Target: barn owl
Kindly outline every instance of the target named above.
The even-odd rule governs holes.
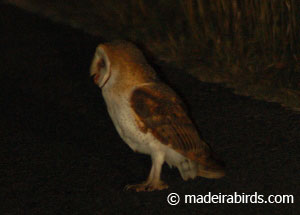
[[[108,112],[118,133],[124,141],[133,151],[150,155],[152,160],[152,165],[150,173],[147,180],[141,184],[127,185],[124,189],[132,189],[136,191],[146,191],[161,190],[169,187],[160,178],[162,166],[165,161],[172,167],[174,166],[178,168],[181,176],[184,180],[193,179],[197,176],[209,178],[219,178],[224,176],[224,170],[222,165],[215,159],[209,146],[200,138],[196,129],[186,112],[183,104],[181,100],[172,89],[165,84],[157,77],[155,72],[146,61],[143,55],[136,46],[127,42],[118,41],[116,42],[100,44],[97,48],[90,69],[90,73],[96,85],[102,89],[102,94],[106,103]]]

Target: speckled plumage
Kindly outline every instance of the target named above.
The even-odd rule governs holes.
[[[122,42],[109,43],[98,45],[91,67],[91,74],[94,78],[95,83],[102,89],[102,93],[110,116],[117,130],[121,137],[129,146],[132,150],[150,155],[152,159],[152,167],[147,181],[141,184],[133,185],[128,185],[126,189],[134,189],[137,191],[147,191],[164,189],[168,186],[160,180],[160,176],[162,164],[166,161],[170,166],[176,166],[184,180],[198,176],[210,178],[218,178],[224,175],[223,167],[213,158],[210,148],[205,142],[201,140],[196,129],[183,108],[182,102],[175,92],[158,79],[154,71],[147,63],[141,52],[132,43]]]

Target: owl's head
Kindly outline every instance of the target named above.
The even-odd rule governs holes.
[[[93,76],[95,84],[102,88],[109,85],[112,86],[125,88],[139,83],[148,82],[156,79],[156,75],[154,71],[147,63],[142,53],[136,46],[131,43],[122,41],[116,41],[116,42],[100,44],[96,49],[95,55],[91,65],[90,72],[91,76]]]

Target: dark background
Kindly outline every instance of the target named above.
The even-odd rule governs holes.
[[[152,64],[164,79],[182,96],[190,110],[190,114],[200,130],[202,136],[224,160],[227,166],[227,176],[218,180],[212,180],[201,178],[184,182],[176,169],[171,169],[165,164],[161,178],[171,186],[166,190],[147,193],[123,192],[125,184],[137,183],[146,179],[151,167],[151,161],[149,156],[134,153],[119,137],[107,113],[100,89],[95,86],[89,76],[89,67],[95,48],[102,40],[76,30],[54,23],[11,6],[0,4],[1,39],[0,44],[0,164],[0,179],[2,200],[0,206],[0,214],[195,214],[299,214],[299,167],[300,117],[298,113],[286,110],[278,104],[258,101],[245,97],[233,95],[231,91],[219,85],[201,83],[188,75],[167,67],[158,68]],[[294,194],[295,204],[181,204],[170,207],[165,199],[170,192],[176,192],[183,198],[184,194],[231,194],[235,192],[249,194]]]

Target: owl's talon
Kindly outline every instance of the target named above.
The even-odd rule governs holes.
[[[124,190],[133,190],[137,192],[145,191],[149,192],[151,191],[167,189],[168,187],[169,186],[165,183],[161,181],[160,182],[156,184],[152,183],[145,183],[147,182],[139,184],[127,185],[124,187]]]

